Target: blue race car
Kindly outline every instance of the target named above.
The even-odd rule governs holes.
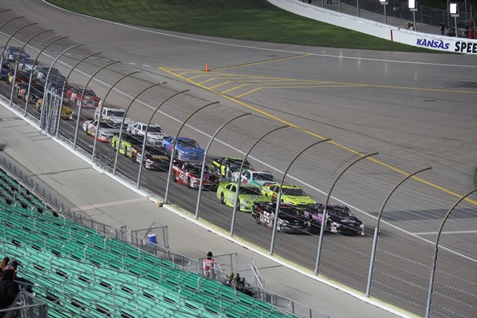
[[[21,47],[12,46],[8,46],[6,47],[1,47],[0,50],[3,51],[4,57],[7,61],[13,62],[17,62],[18,58],[26,59],[30,59],[31,56],[27,53],[25,51],[21,51]]]
[[[203,160],[205,151],[201,148],[197,142],[193,139],[185,137],[178,137],[175,152],[175,159],[182,160]],[[168,136],[163,138],[161,146],[164,148],[168,155],[170,155],[172,151],[175,141],[176,141],[174,136]]]

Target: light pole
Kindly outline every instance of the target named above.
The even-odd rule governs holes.
[[[318,274],[319,270],[323,238],[326,225],[327,213],[327,208],[332,191],[337,182],[344,173],[352,166],[358,162],[369,157],[379,154],[377,152],[365,155],[362,155],[347,165],[335,179],[328,193],[326,201],[324,207],[320,230],[320,235],[317,250],[317,256],[315,266],[315,274]]]
[[[205,170],[206,158],[210,147],[217,134],[228,124],[233,121],[239,118],[246,116],[251,115],[251,113],[245,113],[234,117],[230,119],[221,125],[215,132],[210,139],[208,144],[206,148],[205,147],[204,157],[202,161],[201,170],[200,182],[199,185],[197,202],[196,203],[195,218],[198,219],[199,215],[200,206],[200,202],[202,190],[202,186],[204,178]]]
[[[409,6],[410,11],[413,13],[413,30],[416,31],[417,31],[416,20],[415,14],[418,9],[417,6],[417,0],[409,0],[408,4]]]
[[[370,260],[370,265],[369,269],[367,286],[366,291],[366,297],[369,297],[370,295],[372,280],[372,275],[374,268],[376,248],[377,248],[377,243],[380,231],[380,222],[384,208],[388,201],[391,196],[400,185],[410,178],[417,174],[421,172],[426,171],[431,169],[431,167],[421,169],[406,176],[389,192],[388,196],[384,200],[378,215],[374,232],[373,243],[371,255]]]
[[[170,201],[168,199],[169,192],[169,188],[173,163],[176,147],[177,149],[178,141],[179,137],[182,129],[186,124],[190,118],[191,118],[197,113],[201,110],[205,108],[219,103],[219,101],[215,101],[217,102],[212,102],[202,106],[192,112],[184,121],[180,127],[177,133],[177,134],[173,140],[172,149],[171,148],[169,167],[168,172],[165,192],[164,201],[165,204],[170,204]],[[144,135],[147,136],[147,134]]]
[[[384,9],[384,23],[387,24],[387,10],[386,12],[388,2],[386,1],[388,0],[379,0]]]
[[[457,24],[457,17],[459,17],[458,7],[457,3],[450,3],[449,5],[449,9],[451,17],[454,17],[455,31],[455,37],[458,37]]]
[[[298,157],[310,148],[318,144],[330,141],[332,139],[325,139],[318,141],[306,147],[299,152],[292,160],[288,166],[284,173],[279,187],[279,191],[277,196],[275,212],[272,231],[272,237],[269,252],[270,255],[273,255],[274,248],[275,242],[275,238],[276,230],[278,222],[278,217],[281,199],[282,190],[285,179],[288,172],[290,168]]]
[[[436,239],[434,250],[433,262],[431,271],[429,288],[428,295],[426,310],[426,318],[430,318],[431,305],[433,290],[434,281],[438,254],[438,248],[440,236],[442,232],[445,223],[452,212],[459,203],[468,197],[468,196],[477,191],[477,187],[467,193],[457,200],[457,201],[449,210],[446,214],[440,225]]]

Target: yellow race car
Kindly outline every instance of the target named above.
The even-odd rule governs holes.
[[[61,111],[61,118],[65,120],[69,120],[73,119],[74,114],[72,110],[69,106],[63,105]],[[43,104],[43,99],[38,99],[38,100],[35,105],[38,112],[41,113]]]
[[[281,202],[288,203],[294,205],[302,205],[313,204],[316,202],[310,197],[309,197],[301,187],[297,185],[284,184],[282,188],[280,199]],[[275,183],[273,184],[265,184],[262,188],[262,193],[270,198],[272,202],[276,202],[280,188],[280,184]]]

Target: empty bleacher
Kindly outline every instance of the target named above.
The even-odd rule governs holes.
[[[172,262],[155,256],[121,241],[104,236],[92,229],[76,223],[49,208],[29,190],[24,187],[6,172],[0,169],[0,217],[2,233],[0,237],[4,256],[17,259],[21,264],[18,270],[18,276],[26,278],[36,284],[33,289],[37,297],[48,303],[48,317],[227,317],[297,317],[291,314],[282,312],[273,306],[213,280],[207,279],[196,273],[183,270]]]

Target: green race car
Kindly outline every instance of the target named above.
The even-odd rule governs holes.
[[[142,147],[143,141],[144,136],[138,135],[134,135],[130,133],[122,133],[121,136],[121,141],[119,144],[119,135],[114,135],[111,141],[111,146],[116,149],[118,149],[118,143],[119,145],[119,153],[123,155],[125,155],[131,158],[133,157],[133,150],[134,148],[138,148],[140,149]]]
[[[238,202],[237,203],[237,209],[241,211],[252,212],[252,209],[255,202],[270,202],[270,198],[262,194],[260,190],[257,186],[251,185],[246,185],[244,184],[240,186]],[[237,187],[237,183],[233,182],[221,182],[218,187],[217,192],[217,197],[221,202],[223,204],[233,207],[235,202],[235,198]]]
[[[297,185],[284,184],[282,190],[280,201],[286,203],[294,205],[301,205],[314,204],[316,201],[309,197],[301,187]],[[274,202],[276,201],[278,196],[280,185],[276,183],[274,184],[267,184],[262,187],[262,193],[270,198],[271,201]]]

